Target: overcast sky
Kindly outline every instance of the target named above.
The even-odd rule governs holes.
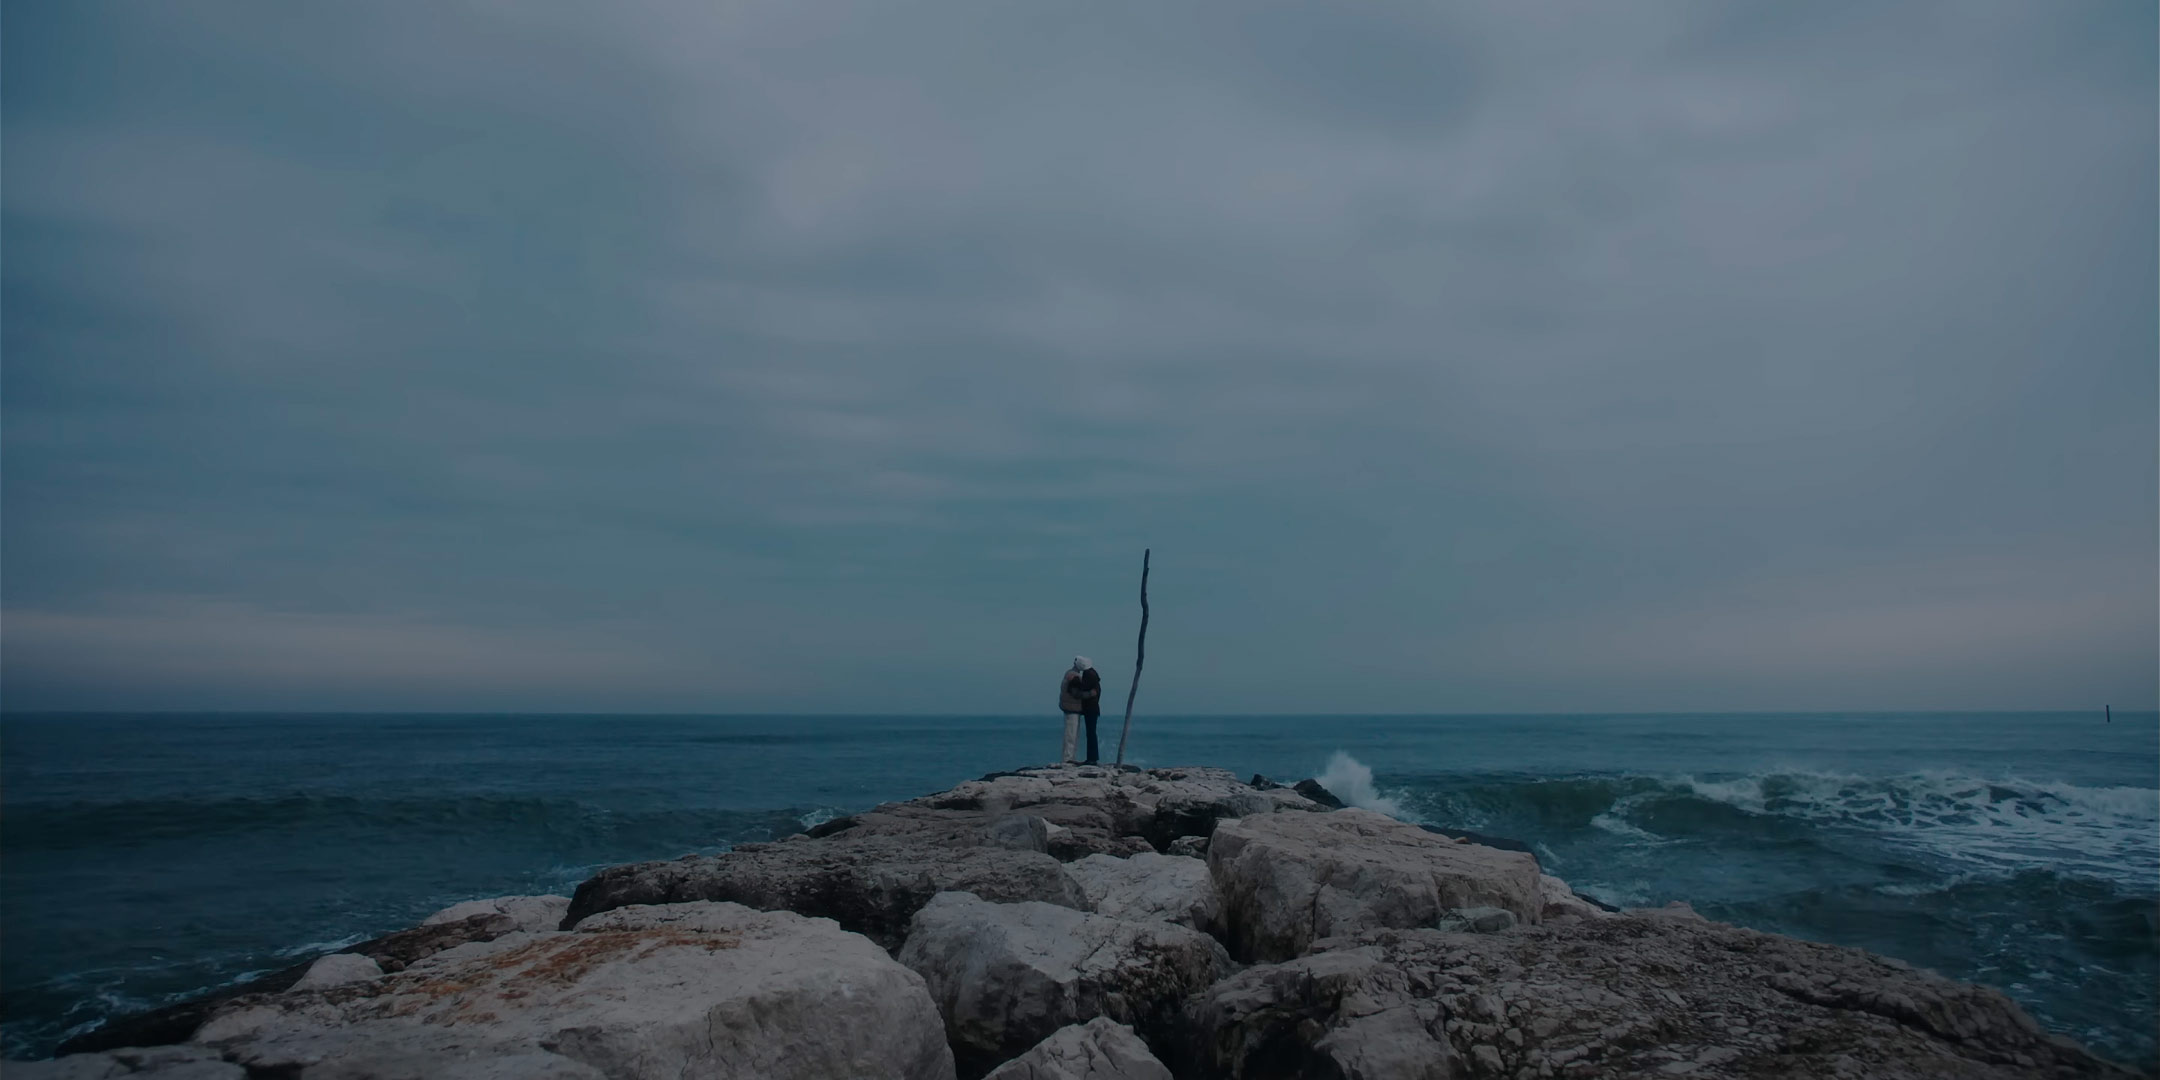
[[[1094,656],[1120,701],[1131,670],[1141,548],[1156,556],[1142,712],[1274,712],[2145,707],[2160,693],[2155,6],[2149,2],[1648,4],[682,3],[121,3],[11,1],[4,34],[4,701],[5,707],[1044,712],[1071,653]]]

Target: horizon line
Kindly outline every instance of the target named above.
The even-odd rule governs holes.
[[[22,716],[102,716],[125,715],[164,716],[347,716],[626,717],[722,719],[745,718],[852,719],[861,718],[939,719],[1009,719],[1050,715],[1033,712],[725,711],[453,709],[306,709],[295,708],[185,709],[16,709],[0,707],[0,718]],[[1605,716],[1610,717],[1659,716],[1772,716],[1881,714],[1900,715],[1965,714],[1996,715],[2063,714],[2090,712],[2088,708],[1847,708],[1631,710],[1560,710],[1526,711],[1475,710],[1428,712],[1361,711],[1349,712],[1191,712],[1146,714],[1152,719],[1283,718],[1393,718]],[[2160,712],[2158,707],[2126,708],[2132,714]]]

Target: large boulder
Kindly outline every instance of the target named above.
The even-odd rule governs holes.
[[[465,901],[443,909],[427,917],[420,925],[424,927],[463,922],[476,916],[500,915],[509,919],[513,930],[537,931],[558,929],[566,914],[570,903],[569,898],[557,895],[518,895]]]
[[[1019,1057],[991,1071],[986,1080],[1173,1080],[1171,1072],[1156,1059],[1131,1028],[1100,1017],[1086,1023],[1062,1028]]]
[[[1043,816],[1028,814],[1007,814],[993,820],[986,828],[985,841],[989,846],[1048,853],[1053,826]],[[1061,834],[1070,831],[1061,827],[1056,827]]]
[[[1245,970],[1210,987],[1189,1003],[1189,1059],[1209,1074],[1236,1080],[1281,1077],[1358,1077],[1367,1080],[1448,1080],[1460,1064],[1446,1037],[1441,1006],[1414,986],[1406,973],[1385,963],[1378,949],[1336,950]]]
[[[1564,918],[1601,918],[1613,912],[1577,894],[1563,879],[1542,872],[1539,877],[1539,899],[1541,918],[1547,921]]]
[[[1294,785],[1293,789],[1327,809],[1343,809],[1345,805],[1340,799],[1314,779],[1304,779]]]
[[[992,903],[968,893],[941,893],[917,914],[898,960],[922,976],[941,1012],[962,1076],[976,1075],[1038,1043],[1061,1027],[1101,1017],[1132,1025],[1151,1040],[1174,1038],[1179,1030],[1182,999],[1217,980],[1230,966],[1224,951],[1212,938],[1186,927],[1158,921],[1133,922],[1042,903]]]
[[[1348,808],[1334,813],[1265,815],[1220,823],[1210,842],[1207,863],[1224,912],[1232,954],[1243,960],[1278,961],[1297,957],[1315,940],[1369,929],[1431,927],[1463,908],[1502,908],[1522,923],[1540,922],[1544,906],[1535,856],[1455,842],[1374,812]]]
[[[304,1080],[551,1077],[566,1080],[699,1077],[758,1078],[888,1077],[894,1080],[947,1080],[953,1072],[939,1016],[922,980],[866,939],[824,920],[704,901],[682,905],[625,907],[585,918],[574,932],[520,932],[455,948],[411,964],[402,972],[331,989],[251,997],[226,1004],[195,1038],[256,1074]]]
[[[227,1061],[210,1048],[190,1046],[161,1046],[150,1048],[119,1048],[114,1050],[70,1055],[45,1062],[6,1062],[5,1075],[8,1080],[223,1080],[248,1080],[244,1067]]]
[[[1416,930],[1377,930],[1318,942],[1306,957],[1246,970],[1209,988],[1188,1006],[1195,1057],[1206,1071],[1220,1076],[1331,1075],[1374,1078],[1643,1077],[1729,1078],[1783,1076],[1948,1080],[2128,1076],[2065,1040],[2042,1035],[2027,1015],[1997,991],[1951,981],[1864,952],[1662,914],[1569,919],[1495,936]]]
[[[563,924],[570,927],[593,914],[628,905],[678,903],[702,900],[735,902],[758,909],[833,919],[844,929],[864,934],[890,949],[898,947],[914,914],[938,892],[964,890],[997,901],[1038,901],[1079,909],[1088,906],[1084,895],[1059,861],[1041,852],[989,846],[940,848],[899,836],[853,836],[844,833],[828,839],[795,843],[743,845],[722,855],[611,867],[578,886]]]
[[[1128,920],[1157,920],[1179,924],[1216,936],[1222,932],[1220,905],[1206,864],[1194,858],[1148,852],[1120,858],[1096,854],[1069,864],[1066,869],[1084,893],[1090,910],[1105,916]]]

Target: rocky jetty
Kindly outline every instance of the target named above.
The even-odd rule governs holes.
[[[1205,768],[1139,770],[1068,766],[1002,773],[720,855],[611,867],[564,897],[512,897],[458,904],[414,928],[332,954],[221,995],[106,1025],[49,1062],[6,1064],[9,1080],[414,1080],[889,1077],[921,1080],[1163,1080],[1167,1078],[1419,1078],[1671,1077],[2064,1078],[2132,1075],[2039,1028],[2005,996],[1862,952],[1705,922],[1684,906],[1615,913],[1577,896],[1526,852],[1409,825],[1340,803],[1310,780],[1291,787]]]

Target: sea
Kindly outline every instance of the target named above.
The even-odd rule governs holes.
[[[775,839],[840,815],[1056,756],[1060,717],[817,716],[315,715],[261,714],[8,714],[0,718],[0,1054],[34,1058],[107,1017],[185,998],[406,926],[455,901],[500,894],[567,892],[600,867]],[[1518,839],[1580,892],[1620,907],[1685,900],[1711,919],[1874,951],[2007,992],[2046,1025],[2124,1063],[2153,1068],[2160,999],[2160,714],[2076,713],[1135,717],[1125,760],[1144,766],[1212,765],[1287,782],[1314,776],[1347,801],[1412,821]],[[1116,721],[1104,720],[1104,757],[1115,753]]]

